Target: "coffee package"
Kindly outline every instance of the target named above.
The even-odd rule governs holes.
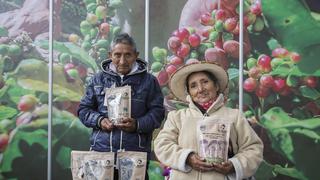
[[[119,174],[120,180],[145,180],[145,176],[147,164],[147,152],[143,152],[127,151],[117,152],[117,166],[119,170]]]
[[[120,123],[122,118],[127,117],[131,117],[131,87],[129,86],[125,86],[121,87],[117,87],[107,88],[106,90],[104,104],[108,109],[108,117],[111,122],[115,124],[116,124]]]
[[[113,180],[114,176],[114,155],[116,155],[112,152],[106,152],[86,151],[72,151],[71,154],[71,168],[73,180]]]
[[[212,120],[204,120],[198,121],[197,126],[197,130],[198,148],[199,156],[205,158],[208,163],[219,163],[227,161],[228,155],[229,138],[230,134],[230,128],[231,124],[226,122],[223,122],[223,120],[214,120],[210,119]]]

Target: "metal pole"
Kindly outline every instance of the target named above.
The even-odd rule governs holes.
[[[239,77],[239,109],[242,114],[243,110],[243,26],[243,2],[244,4],[243,0],[241,0],[239,1],[240,5],[240,10],[239,14],[240,18],[239,30],[240,28],[239,43]]]
[[[144,56],[145,61],[149,62],[149,0],[145,0],[145,58]]]
[[[52,142],[51,144],[52,136],[52,104],[53,80],[53,71],[52,73],[53,67],[53,14],[54,16],[53,9],[53,0],[49,0],[49,63],[48,70],[49,68],[48,81],[48,150],[47,154],[48,158],[47,167],[47,180],[51,180],[51,174],[52,174],[51,170],[52,170],[51,166],[52,162],[51,158],[52,152],[51,154]]]

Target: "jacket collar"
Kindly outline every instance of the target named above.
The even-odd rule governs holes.
[[[216,111],[221,107],[224,105],[224,95],[221,93],[220,93],[216,100],[213,103],[209,108],[206,113],[210,114]],[[190,95],[187,95],[187,98],[186,98],[189,103],[189,108],[195,109],[200,112],[201,112],[200,110],[195,104],[192,100]]]

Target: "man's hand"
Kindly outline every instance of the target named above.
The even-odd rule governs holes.
[[[100,125],[101,129],[105,131],[110,131],[108,132],[112,131],[113,127],[114,129],[114,126],[111,121],[107,118],[103,118],[101,121]]]
[[[126,132],[135,132],[136,130],[136,120],[132,118],[123,118],[120,123],[114,125],[118,128]]]
[[[193,169],[204,172],[206,171],[210,171],[214,170],[212,165],[206,162],[205,159],[202,158],[195,153],[190,153],[187,158],[187,164],[193,168]]]
[[[233,165],[231,161],[226,161],[228,162],[223,162],[219,164],[213,164],[214,170],[225,175],[235,172],[234,166]]]

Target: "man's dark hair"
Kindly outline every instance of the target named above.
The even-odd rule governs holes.
[[[136,53],[137,51],[136,44],[133,38],[127,33],[123,33],[116,35],[110,45],[110,51],[112,51],[116,44],[123,43],[121,44],[126,44],[132,46],[133,49]]]
[[[185,85],[187,89],[188,94],[189,92],[189,84],[188,84],[190,76],[196,73],[202,72],[203,73],[211,80],[212,80],[215,86],[219,85],[218,84],[218,81],[216,77],[211,73],[207,71],[196,71],[198,72],[193,72],[187,76],[186,80]]]

